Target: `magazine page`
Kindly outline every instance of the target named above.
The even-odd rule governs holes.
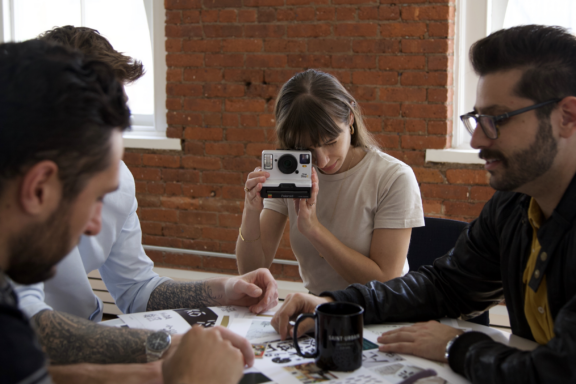
[[[220,315],[210,308],[201,308],[199,309],[186,309],[164,310],[127,314],[119,315],[119,318],[130,328],[136,328],[154,330],[156,331],[163,330],[171,334],[181,334],[187,332],[194,325],[200,325],[206,327],[210,327],[221,324],[225,317],[224,315]]]

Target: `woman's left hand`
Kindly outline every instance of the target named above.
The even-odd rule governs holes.
[[[316,216],[316,205],[319,188],[318,177],[315,168],[312,166],[312,186],[311,197],[308,199],[294,199],[295,210],[297,217],[297,224],[299,231],[305,235],[320,227],[321,225]]]

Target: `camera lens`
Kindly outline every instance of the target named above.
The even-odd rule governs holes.
[[[296,159],[293,155],[289,154],[285,154],[280,157],[278,161],[278,167],[281,172],[285,174],[290,174],[294,172],[297,168],[298,164]]]

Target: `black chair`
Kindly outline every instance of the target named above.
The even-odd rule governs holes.
[[[469,223],[453,220],[425,217],[425,227],[413,228],[407,257],[409,263],[410,271],[417,271],[422,265],[432,265],[435,259],[444,255],[454,247],[457,239],[464,228]],[[482,314],[467,321],[482,325],[489,326],[489,312],[486,311]]]

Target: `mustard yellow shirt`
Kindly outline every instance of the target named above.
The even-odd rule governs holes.
[[[544,259],[547,257],[546,253],[540,254],[541,246],[537,237],[537,232],[543,221],[543,215],[541,210],[536,201],[532,197],[528,212],[528,218],[533,230],[533,237],[530,256],[523,275],[523,282],[525,286],[525,314],[535,340],[540,344],[545,344],[554,337],[553,327],[554,322],[550,313],[547,296],[547,289],[546,276],[544,276],[536,292],[531,289],[528,284],[533,274],[538,256]]]

